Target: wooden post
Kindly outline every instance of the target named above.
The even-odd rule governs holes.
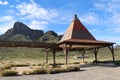
[[[67,66],[68,62],[68,52],[66,48],[65,53],[65,63]]]
[[[46,50],[46,65],[48,62],[48,50]]]
[[[54,66],[56,63],[55,58],[56,50],[53,50],[53,62]]]
[[[112,54],[113,59],[113,63],[115,61],[114,50],[113,45],[111,45],[107,47],[110,49],[110,50]]]
[[[82,50],[80,51],[81,53],[83,58],[83,62],[86,62],[84,61],[85,55],[84,57],[86,50]]]
[[[97,63],[97,54],[99,49],[97,48],[93,49],[93,50],[95,57],[95,63]]]
[[[65,56],[65,63],[67,66],[68,62],[68,53],[71,46],[70,44],[68,48],[66,44],[63,45],[63,49]]]

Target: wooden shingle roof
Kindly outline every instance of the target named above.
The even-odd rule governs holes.
[[[77,16],[78,15],[75,15],[73,20],[67,30],[64,35],[60,41],[60,42],[71,39],[79,39],[92,40],[96,40],[94,37],[87,29],[80,21]]]
[[[71,50],[72,48],[75,49],[73,48],[84,49],[90,49],[97,48],[101,47],[99,48],[109,46],[114,44],[116,43],[111,42],[96,40],[95,38],[88,30],[80,21],[77,16],[76,14],[74,17],[74,18],[70,24],[70,25],[64,34],[62,38],[58,43],[59,47],[58,45],[58,48],[62,48],[62,47],[64,44],[71,45]]]

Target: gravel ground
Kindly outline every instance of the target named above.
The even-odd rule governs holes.
[[[53,74],[37,75],[27,75],[23,76],[7,77],[0,77],[0,80],[120,80],[120,67],[115,67],[115,66],[110,64],[106,65],[107,64],[103,65],[99,64],[100,65],[85,65],[81,66],[81,71],[77,72],[61,73],[57,74]]]

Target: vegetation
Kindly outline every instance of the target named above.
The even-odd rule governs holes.
[[[28,74],[27,71],[23,71],[22,73],[23,75],[27,75]]]
[[[46,69],[42,68],[38,69],[34,69],[33,71],[29,71],[28,74],[46,74]]]
[[[18,72],[17,71],[9,70],[4,70],[0,72],[1,76],[14,76],[18,75]]]
[[[62,73],[67,71],[66,68],[53,68],[49,73],[51,74]]]
[[[80,64],[80,62],[72,62],[74,63],[70,63],[73,64]]]
[[[29,64],[20,63],[18,64],[13,64],[10,66],[15,67],[22,67],[29,66]]]
[[[46,60],[46,53],[44,49],[34,48],[6,48],[2,47],[1,49],[0,47],[0,71],[1,76],[9,76],[18,75],[17,69],[16,67],[27,67],[31,70],[28,71],[28,70],[22,72],[23,75],[34,74],[52,74],[64,72],[79,71],[80,69],[80,67],[74,65],[78,65],[83,62],[82,61],[81,55],[82,56],[79,51],[73,51],[69,52],[68,59],[68,64],[73,65],[75,66],[64,66],[64,64],[65,60],[64,55],[62,51],[61,52],[57,52],[56,57],[56,65],[53,64],[53,54],[50,52],[48,56],[49,63],[47,64],[45,64]],[[98,51],[98,57],[99,63],[111,63],[112,61],[112,55],[108,48],[103,48]],[[94,55],[92,51],[87,51],[85,55],[85,62],[94,62]],[[119,51],[120,53],[120,48],[116,48],[118,49],[115,49],[115,56],[116,62],[115,60],[114,64],[120,66],[120,56]],[[14,69],[17,71],[13,71],[12,69],[12,67],[15,67]],[[75,58],[76,55],[79,58]],[[37,69],[35,68],[37,65]]]
[[[114,63],[115,65],[120,66],[120,60],[116,60]]]
[[[66,68],[67,73],[68,72],[75,71],[79,71],[80,69],[80,67],[78,66],[69,66],[67,67]]]
[[[4,64],[1,66],[1,70],[10,69],[11,69],[12,66],[9,64]]]
[[[2,47],[1,49],[0,47],[0,63],[6,64],[5,63],[15,64],[11,66],[26,66],[34,64],[34,65],[37,64],[35,65],[39,64],[40,65],[45,63],[46,61],[46,57],[45,59],[46,53],[44,49],[36,48],[6,48]],[[112,60],[112,55],[108,48],[102,48],[104,49],[100,49],[98,52],[98,60],[101,61]],[[76,64],[80,64],[78,63],[82,62],[82,58],[73,58],[76,56],[82,56],[80,52],[76,51],[71,51],[73,52],[69,52],[68,59],[68,63]],[[60,62],[60,64],[64,64],[65,60],[64,59],[64,54],[61,50],[61,52],[57,52],[56,57],[57,60],[55,61],[59,64]],[[86,56],[87,56],[89,57],[84,59],[86,60],[84,61],[91,62],[94,60],[94,55],[92,51],[87,51],[85,55]],[[116,49],[115,50],[115,59],[118,60],[120,59],[120,49],[118,48]],[[53,55],[50,51],[49,56],[49,63],[53,63],[53,56],[51,55]]]
[[[66,72],[77,71],[81,70],[80,69],[80,67],[78,66],[65,66],[67,67],[62,67],[48,68],[49,67],[43,68],[35,69],[31,71],[28,72],[28,74],[53,74]],[[26,72],[25,73],[26,75]],[[23,74],[24,74],[24,73],[23,72]]]

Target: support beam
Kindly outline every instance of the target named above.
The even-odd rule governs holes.
[[[48,62],[48,50],[46,50],[46,65]]]
[[[97,55],[99,48],[97,48],[93,49],[93,50],[95,57],[95,63],[97,63]]]
[[[54,66],[56,63],[55,58],[56,50],[53,50],[53,62]]]
[[[68,45],[68,48],[66,43],[65,45],[64,43],[63,47],[63,51],[65,55],[65,63],[67,66],[68,62],[68,53],[71,46],[72,45]]]
[[[84,61],[85,55],[84,57],[86,50],[82,50],[80,51],[81,53],[83,58],[83,62],[86,62]]]
[[[110,50],[112,54],[113,62],[115,61],[114,50],[113,45],[111,45],[107,47],[110,49]]]

